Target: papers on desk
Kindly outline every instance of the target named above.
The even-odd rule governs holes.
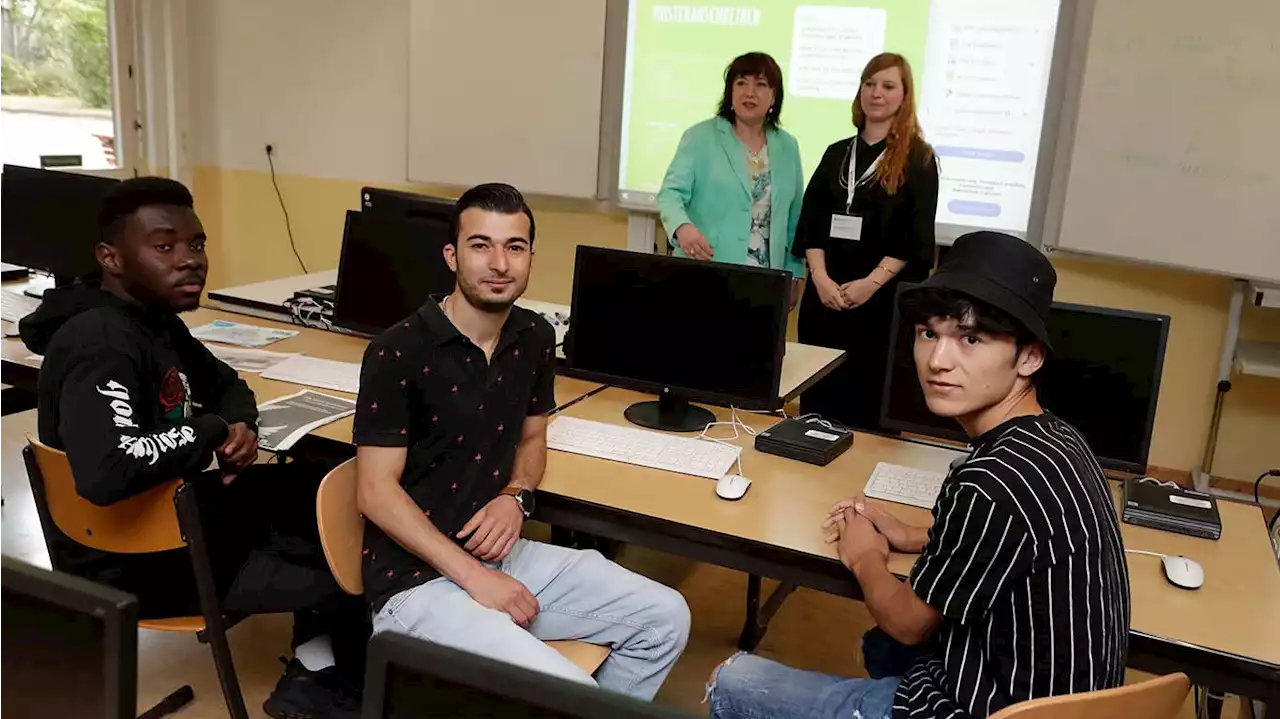
[[[207,342],[216,342],[250,348],[261,348],[278,341],[296,336],[298,332],[294,330],[277,329],[221,320],[216,320],[208,324],[191,329],[192,337]]]
[[[22,318],[38,309],[41,304],[41,299],[30,297],[21,292],[10,289],[5,289],[0,292],[0,318],[6,323],[5,336],[11,336],[8,324],[12,324],[12,334],[17,335],[17,324]]]
[[[356,402],[350,399],[323,394],[309,390],[304,390],[295,394],[274,399],[259,406],[259,447],[269,451],[285,451],[293,447],[296,442],[311,431],[355,412]]]
[[[245,349],[212,344],[206,344],[206,348],[215,356],[239,372],[260,373],[267,370],[285,360],[298,355],[294,353],[280,353],[254,349]]]
[[[297,355],[282,361],[260,375],[264,378],[279,381],[357,394],[359,387],[360,365],[355,363],[347,363],[310,357],[303,355]]]

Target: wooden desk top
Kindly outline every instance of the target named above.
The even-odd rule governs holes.
[[[1280,666],[1280,571],[1268,538],[1262,511],[1255,506],[1220,500],[1218,504],[1223,530],[1220,540],[1208,540],[1121,523],[1124,547],[1189,557],[1204,566],[1204,586],[1191,592],[1174,586],[1165,579],[1160,558],[1128,554],[1132,605],[1131,630],[1259,660]],[[1120,491],[1113,487],[1119,509]]]
[[[266,349],[277,352],[299,353],[314,357],[359,364],[369,341],[359,337],[257,318],[249,319],[243,316],[204,308],[180,315],[189,327],[195,327],[220,319],[267,327],[295,330],[298,335],[272,344]],[[354,399],[354,395],[327,389],[310,388],[300,385],[266,379],[255,373],[240,373],[253,391],[259,404],[306,389]],[[557,406],[567,403],[599,387],[598,383],[556,376],[555,386]],[[32,354],[18,338],[6,338],[0,344],[3,361],[38,368],[39,362],[27,359]],[[321,427],[310,434],[345,443],[352,442],[353,417],[349,416]]]
[[[845,359],[845,350],[834,349],[791,342],[787,342],[782,367],[779,385],[779,397],[786,403],[798,396],[802,391],[812,385],[815,378],[819,379]]]
[[[338,269],[332,269],[301,275],[297,275],[244,285],[208,291],[214,301],[222,300],[233,304],[237,301],[279,306],[293,297],[295,292],[337,283]]]
[[[550,452],[541,490],[699,528],[832,559],[837,558],[833,546],[824,543],[820,525],[832,503],[862,490],[877,461],[885,461],[944,472],[958,452],[858,433],[852,448],[825,468],[755,451],[752,437],[743,436],[735,443],[743,447],[743,470],[753,484],[743,499],[733,502],[718,499],[711,480],[561,452]],[[647,395],[611,387],[563,411],[566,416],[624,425],[623,410],[634,402],[652,399]],[[884,503],[884,508],[906,521],[926,526],[931,520],[929,511],[901,505]],[[764,429],[779,421],[773,416],[739,412],[739,418],[755,429]],[[896,554],[890,568],[906,573],[915,557]],[[730,413],[727,409],[707,406],[719,419],[727,420]],[[729,428],[716,428],[717,436],[730,436]]]
[[[755,451],[752,436],[734,442],[743,447],[744,474],[754,482],[745,496],[734,503],[717,498],[711,480],[554,451],[550,451],[542,491],[835,560],[834,547],[823,542],[820,526],[831,503],[862,490],[876,463],[882,461],[944,472],[959,452],[872,435],[856,434],[853,447],[825,468]],[[1124,546],[1193,558],[1205,567],[1206,581],[1201,590],[1185,591],[1166,582],[1159,558],[1127,554],[1131,582],[1132,630],[1280,665],[1280,576],[1259,508],[1224,501],[1219,503],[1224,530],[1222,538],[1216,542],[1121,523]],[[625,425],[624,408],[649,396],[611,387],[564,410],[564,415]],[[929,511],[870,499],[906,522],[928,527],[931,520]],[[893,553],[889,569],[899,576],[907,576],[916,556]],[[775,417],[739,412],[740,419],[760,430],[779,421]],[[709,406],[719,419],[728,420],[729,410]]]

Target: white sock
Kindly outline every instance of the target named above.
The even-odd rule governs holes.
[[[335,661],[330,639],[328,635],[323,635],[314,638],[297,647],[294,651],[296,659],[309,671],[316,671],[333,666]]]

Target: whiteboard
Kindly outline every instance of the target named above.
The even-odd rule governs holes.
[[[421,183],[463,187],[493,181],[510,183],[525,193],[589,199],[597,196],[605,38],[606,0],[411,0],[409,24],[410,40],[408,146],[408,180]]]
[[[1180,267],[1231,276],[1280,281],[1280,64],[1280,0],[1222,0],[1208,4],[1192,0],[1096,0],[1088,44],[1057,245],[1060,249]]]

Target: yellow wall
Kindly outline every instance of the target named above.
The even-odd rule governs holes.
[[[1199,466],[1212,410],[1218,353],[1225,324],[1230,282],[1226,279],[1152,267],[1054,256],[1059,275],[1058,300],[1168,314],[1172,319],[1150,458],[1151,465],[1190,471]],[[216,288],[287,276],[301,272],[289,246],[278,201],[267,173],[199,167],[195,173],[196,206],[210,236],[211,265],[209,287]],[[1238,378],[1226,404],[1214,474],[1250,480],[1265,469],[1280,465],[1280,381],[1261,378]],[[538,227],[536,263],[527,295],[533,299],[569,303],[575,247],[580,244],[626,247],[627,223],[625,214],[551,209],[534,204]],[[297,246],[310,271],[337,267],[345,210],[358,208],[360,182],[282,175],[277,178],[290,214]],[[1246,315],[1245,336],[1280,340],[1280,311],[1254,311]]]

